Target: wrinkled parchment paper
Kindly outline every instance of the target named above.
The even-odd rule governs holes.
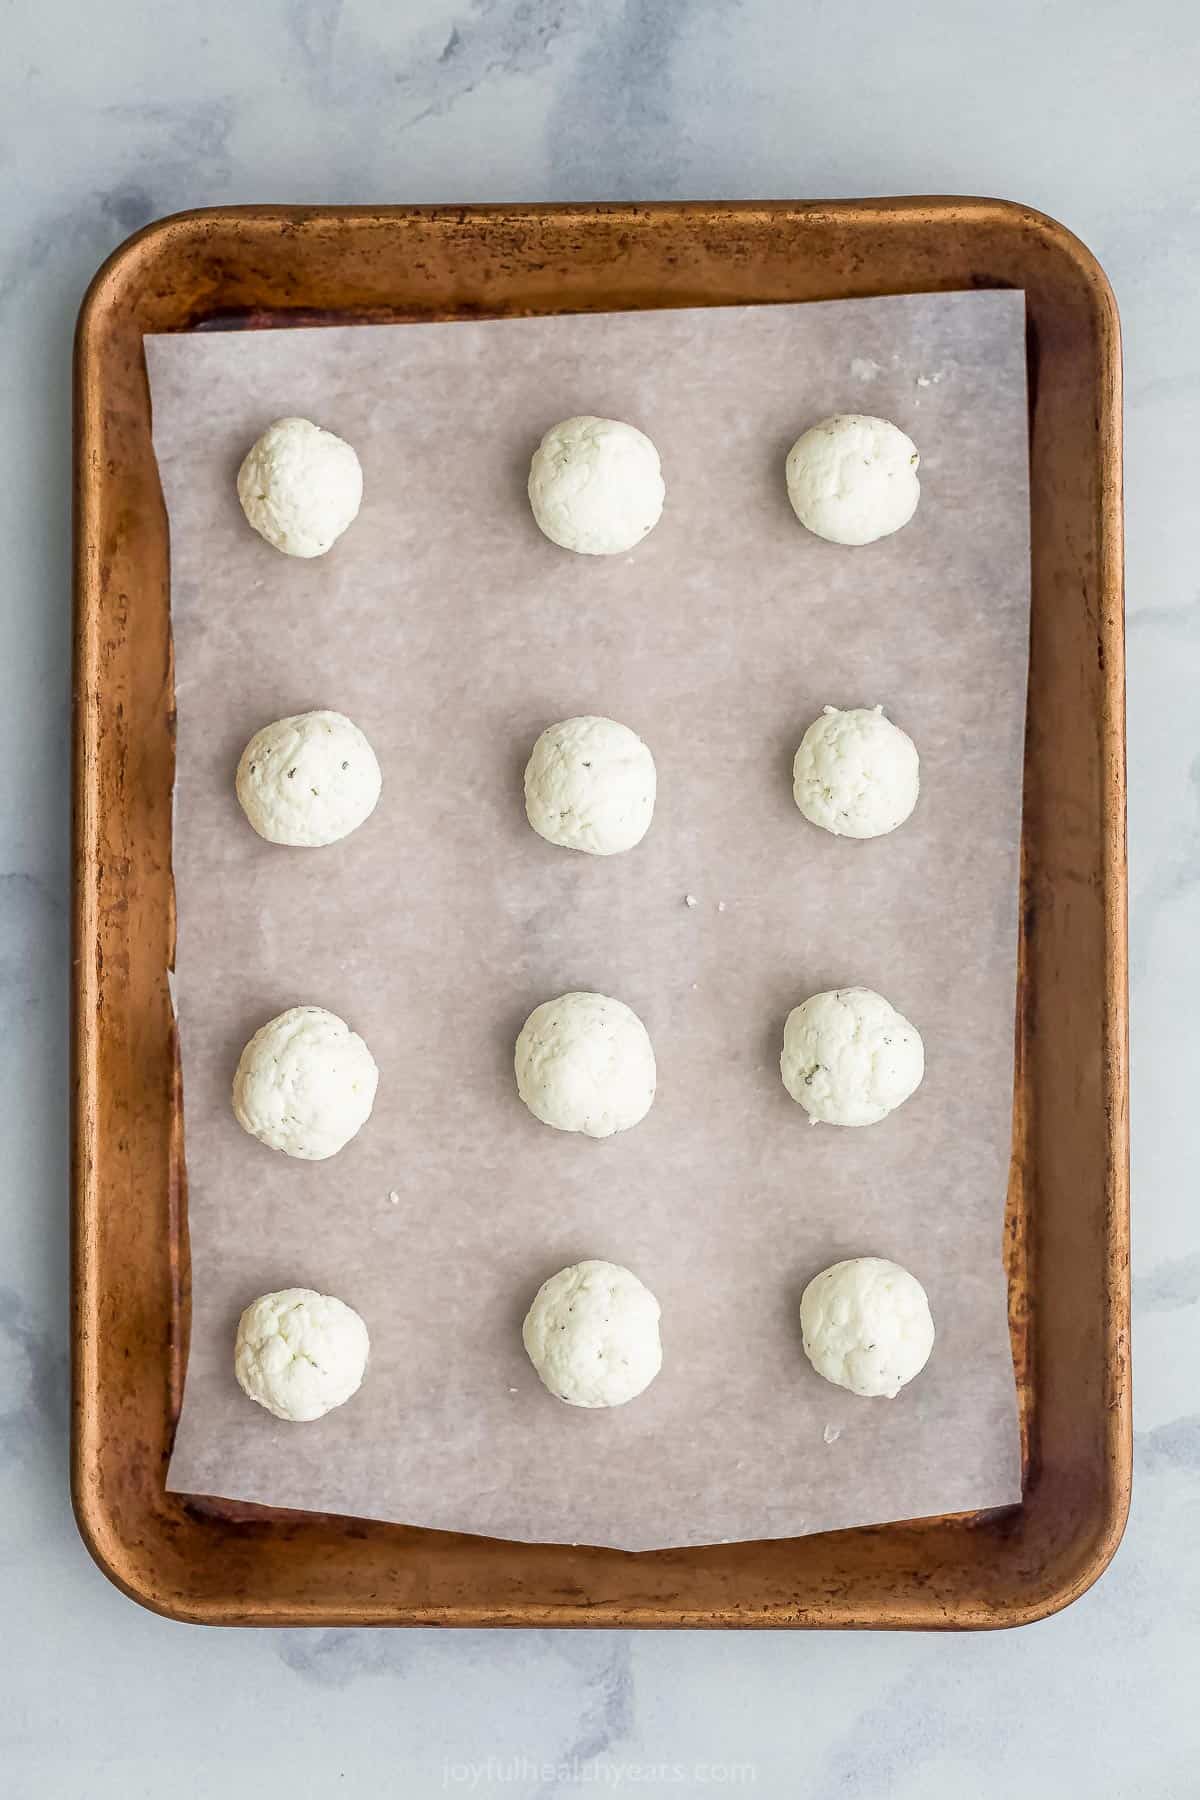
[[[172,1489],[524,1539],[651,1547],[787,1535],[1016,1501],[1019,1448],[1000,1249],[1010,1141],[1020,798],[1029,605],[1023,296],[986,292],[809,305],[434,325],[174,336],[147,340],[157,448],[170,518],[179,751],[174,850],[194,1309],[186,1397],[169,1479]],[[263,1148],[234,1123],[228,1089],[242,1043],[273,1013],[310,1001],[337,1011],[365,1036],[382,1070],[375,1116],[335,1160],[307,1165]],[[513,1090],[512,1041],[533,1005],[572,986],[618,995],[645,1019],[659,1059],[659,1096],[642,1126],[605,1143],[557,1133],[534,1122]],[[665,1368],[643,1398],[605,1414],[567,1408],[544,1391],[521,1349],[520,1319],[541,1280],[584,1256],[627,1263],[661,1299]],[[924,1032],[929,1072],[917,1097],[868,1130],[812,1129],[780,1084],[778,1056],[785,1013],[814,990],[855,982],[881,989]],[[291,851],[260,842],[238,811],[232,780],[241,746],[267,720],[316,706],[346,711],[374,742],[386,779],[377,814],[339,847]],[[530,452],[550,422],[584,410],[637,422],[659,445],[669,493],[662,523],[630,557],[573,557],[539,536],[523,495]],[[660,786],[653,831],[635,852],[602,860],[549,847],[524,822],[520,774],[544,724],[591,710],[628,722],[653,746]],[[797,1302],[808,1277],[834,1259],[864,1252],[898,1259],[927,1285],[939,1336],[927,1371],[895,1401],[862,1401],[819,1380],[801,1353]],[[835,409],[879,412],[911,432],[922,452],[922,505],[908,529],[868,549],[837,549],[800,529],[784,495],[783,456],[798,431]],[[361,1394],[317,1424],[282,1425],[242,1396],[231,1372],[235,1319],[256,1294],[297,1283],[340,1295],[367,1319],[373,1351]],[[920,746],[923,794],[912,822],[875,843],[839,842],[806,824],[792,803],[789,764],[802,731],[824,704],[882,704]],[[233,485],[241,454],[269,420],[308,415],[356,445],[366,473],[362,516],[325,559],[285,559],[244,524]]]

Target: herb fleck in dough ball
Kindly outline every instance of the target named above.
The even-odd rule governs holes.
[[[786,1021],[781,1059],[781,1077],[789,1093],[809,1115],[811,1121],[853,1127],[876,1124],[908,1099],[920,1084],[924,1073],[924,1050],[920,1032],[881,995],[867,988],[855,987],[815,994],[793,1010]]]
[[[548,727],[537,739],[525,772],[524,786],[527,817],[532,828],[549,843],[599,856],[616,854],[632,848],[645,836],[652,819],[656,794],[656,771],[653,756],[644,742],[627,726],[603,717],[585,716],[569,719]]]
[[[357,1134],[372,1112],[379,1071],[365,1042],[334,1014],[316,1006],[298,1006],[280,1014],[258,1030],[242,1052],[233,1084],[233,1111],[244,1129],[270,1147],[304,1160],[323,1160],[337,1153]]]
[[[240,759],[236,779],[237,797],[248,820],[260,837],[278,845],[324,847],[345,838],[372,814],[381,792],[382,775],[372,747],[360,729],[339,712],[319,710],[278,720],[260,729],[248,743]]]
[[[810,822],[836,835],[859,839],[878,837],[894,830],[911,815],[919,794],[919,755],[910,737],[885,717],[881,707],[840,710],[829,705],[806,731],[793,761],[793,793],[798,808]]]
[[[584,554],[609,555],[630,551],[647,535],[660,518],[666,493],[658,453],[652,441],[635,427],[624,422],[588,416],[567,418],[547,431],[533,457],[528,482],[529,499],[536,523],[545,535],[561,547]]]
[[[368,1332],[362,1318],[341,1300],[304,1288],[291,1288],[262,1296],[244,1310],[237,1329],[234,1358],[236,1379],[245,1393],[277,1418],[291,1422],[313,1421],[348,1400],[362,1384],[369,1352]]]
[[[271,424],[256,441],[243,460],[237,478],[238,495],[248,523],[269,543],[291,557],[312,558],[326,553],[357,516],[362,498],[362,471],[356,452],[348,443],[304,418],[286,417]]]
[[[528,1018],[517,1039],[514,1062],[519,1096],[538,1120],[557,1129],[600,1138],[635,1127],[648,1113],[655,1094],[656,1066],[650,1039],[640,1018],[620,1001],[594,992],[570,992],[539,1005]]]
[[[550,1392],[569,1404],[590,1409],[622,1405],[643,1392],[661,1369],[662,1353],[659,1332],[660,1306],[654,1295],[627,1268],[602,1260],[588,1260],[560,1271],[541,1286],[523,1323],[523,1343],[537,1373]]]
[[[799,521],[816,535],[835,544],[861,546],[896,532],[912,519],[920,496],[918,451],[910,438],[891,422],[873,416],[848,414],[829,417],[805,432],[793,445],[785,463],[788,496]]]
[[[878,1257],[862,1257],[833,1264],[810,1281],[801,1299],[800,1314],[803,1345],[813,1367],[823,1378],[860,1396],[892,1398],[925,1367],[933,1347],[935,1332],[926,1294],[914,1276],[896,1263]]]

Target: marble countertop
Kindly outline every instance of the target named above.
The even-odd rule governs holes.
[[[761,1795],[1003,1800],[1080,1792],[1122,1800],[1195,1795],[1200,1722],[1191,1674],[1200,1601],[1200,1210],[1184,1173],[1200,1143],[1200,725],[1200,622],[1195,544],[1200,378],[1195,322],[1200,280],[1200,33],[1193,1],[1019,0],[987,12],[950,0],[837,7],[815,0],[285,0],[166,5],[42,3],[4,9],[0,290],[5,449],[0,511],[13,559],[0,586],[0,1109],[8,1173],[0,1219],[0,1787],[15,1800],[244,1796],[274,1784],[295,1800],[315,1795],[750,1790]],[[1136,1494],[1126,1543],[1100,1584],[1061,1616],[1015,1633],[968,1635],[208,1632],[155,1619],[117,1594],[89,1562],[70,1517],[66,1474],[69,369],[72,321],[88,277],[113,245],[149,219],[193,204],[238,202],[819,196],[940,191],[1001,195],[1039,206],[1070,224],[1108,267],[1122,309],[1126,341],[1136,1349]]]

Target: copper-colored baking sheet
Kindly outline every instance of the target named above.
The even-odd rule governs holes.
[[[81,1530],[99,1563],[130,1594],[166,1614],[216,1623],[985,1626],[1024,1622],[1071,1600],[1104,1568],[1122,1532],[1129,1492],[1125,895],[1119,349],[1115,307],[1103,273],[1070,234],[1035,213],[994,201],[924,200],[804,205],[500,209],[239,209],[186,215],[141,232],[100,271],[80,314],[76,376],[76,928],[74,1282],[74,1493]],[[784,1540],[642,1554],[506,1542],[168,1495],[163,1478],[182,1387],[189,1313],[182,1113],[167,975],[175,937],[170,859],[173,716],[167,530],[152,447],[141,333],[264,324],[382,321],[829,298],[974,286],[1024,288],[1029,322],[1033,599],[1023,844],[1024,885],[1007,1257],[1025,1465],[1023,1504],[999,1511]]]

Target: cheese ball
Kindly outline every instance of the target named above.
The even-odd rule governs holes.
[[[794,758],[793,791],[796,804],[808,821],[836,835],[865,840],[892,832],[911,815],[919,794],[919,756],[910,737],[885,717],[881,706],[842,710],[826,705],[821,716],[808,727]]]
[[[249,822],[260,836],[274,844],[311,847],[327,846],[349,835],[371,815],[380,795],[382,779],[378,762],[367,738],[353,722],[337,711],[319,710],[277,720],[256,732],[243,751],[236,774],[236,795]]]
[[[652,819],[656,794],[656,767],[648,746],[628,727],[605,717],[581,716],[548,727],[536,741],[524,775],[525,810],[532,829],[551,844],[605,857],[631,849],[645,836]]]
[[[862,546],[896,532],[911,520],[920,497],[918,450],[906,434],[889,421],[871,416],[850,414],[830,416],[805,432],[792,447],[785,462],[788,495],[799,522],[817,536],[839,545]]]
[[[787,1091],[807,1112],[812,1122],[857,1127],[877,1123],[907,1100],[923,1081],[924,1051],[920,1033],[879,994],[861,986],[815,994],[794,1009],[786,1020],[780,1072]]]
[[[368,1361],[369,1339],[364,1322],[354,1310],[340,1300],[305,1288],[291,1288],[261,1296],[243,1311],[237,1329],[234,1358],[235,1376],[244,1393],[279,1419],[292,1422],[313,1421],[349,1399],[360,1387]]]
[[[532,459],[527,490],[534,517],[543,534],[564,549],[590,555],[611,555],[629,551],[642,541],[662,515],[665,491],[658,452],[651,440],[635,427],[620,421],[580,415],[563,421],[548,429]]]
[[[336,1154],[356,1135],[371,1114],[378,1081],[378,1069],[365,1042],[332,1012],[311,1005],[288,1009],[258,1030],[243,1050],[233,1083],[233,1109],[242,1128],[270,1147],[302,1160],[324,1160]]]
[[[925,1367],[934,1345],[934,1327],[925,1290],[912,1274],[893,1262],[877,1257],[861,1257],[836,1263],[813,1278],[805,1289],[799,1306],[803,1347],[815,1371],[827,1380],[860,1396],[892,1398]]]
[[[362,471],[356,452],[348,443],[306,419],[290,416],[273,422],[253,444],[243,460],[237,478],[238,495],[248,522],[268,543],[288,555],[309,559],[325,554],[356,518],[362,501]]]
[[[518,1094],[536,1118],[555,1129],[601,1138],[632,1128],[646,1116],[655,1095],[656,1067],[651,1041],[639,1017],[620,1001],[594,992],[569,992],[536,1007],[517,1038],[514,1061]]]
[[[522,1336],[525,1348],[543,1384],[562,1401],[578,1407],[599,1408],[623,1405],[644,1391],[659,1372],[663,1360],[659,1332],[660,1305],[654,1296],[629,1269],[604,1260],[588,1260],[564,1269],[546,1281],[538,1291],[524,1321]]]

